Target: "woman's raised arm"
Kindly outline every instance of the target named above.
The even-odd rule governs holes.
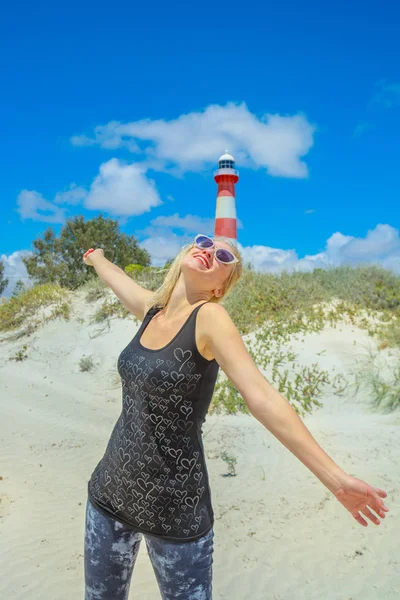
[[[152,296],[153,292],[147,290],[138,284],[119,267],[107,259],[104,255],[102,249],[97,249],[89,253],[87,251],[84,255],[84,259],[85,263],[94,268],[99,276],[107,286],[111,288],[114,293],[125,307],[139,320],[143,321],[145,314],[145,309],[150,297]]]

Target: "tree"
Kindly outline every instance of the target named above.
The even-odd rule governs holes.
[[[4,277],[4,272],[5,266],[4,268],[4,264],[0,259],[0,295],[1,295],[8,285],[9,281],[9,279]]]
[[[91,278],[97,277],[94,269],[86,265],[83,260],[83,255],[86,249],[99,247],[103,248],[104,254],[107,259],[124,269],[126,265],[134,263],[146,266],[150,265],[150,256],[147,251],[139,247],[136,238],[120,232],[118,222],[110,219],[105,219],[101,214],[91,220],[85,221],[82,215],[68,219],[60,232],[60,237],[56,237],[52,228],[48,228],[43,235],[43,239],[37,238],[32,242],[35,250],[31,255],[22,258],[31,279],[36,283],[56,283],[70,289],[75,289]]]
[[[26,290],[26,284],[20,279],[18,279],[16,283],[12,293],[12,297],[15,297],[19,295],[22,291]]]

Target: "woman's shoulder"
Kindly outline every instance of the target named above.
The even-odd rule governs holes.
[[[209,301],[200,306],[204,306],[203,311],[202,311],[204,315],[207,315],[209,319],[215,318],[216,316],[221,315],[227,315],[229,318],[229,314],[225,307],[219,303]]]
[[[223,322],[225,318],[231,321],[228,311],[221,304],[214,302],[207,302],[201,305],[201,310],[198,310],[197,319],[197,327],[199,346],[203,349],[202,353],[208,360],[212,360],[215,358],[210,348],[210,343],[213,336],[213,332],[215,332],[217,322]]]

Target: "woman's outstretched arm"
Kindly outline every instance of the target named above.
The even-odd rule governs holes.
[[[319,445],[297,413],[286,399],[264,378],[264,388],[263,399],[253,406],[252,414],[259,421],[323,483],[334,494],[341,486],[347,475],[328,455]]]
[[[389,510],[381,499],[386,497],[387,493],[382,489],[373,487],[365,482],[346,473],[338,466],[320,446],[287,400],[264,379],[266,386],[264,396],[253,409],[252,414],[322,482],[361,525],[368,526],[367,521],[361,516],[360,512],[370,519],[374,524],[379,525],[380,521],[370,509],[374,510],[381,518],[385,518],[385,513]]]
[[[251,413],[259,421],[322,482],[361,525],[367,526],[367,521],[358,513],[361,512],[377,525],[381,522],[371,511],[370,507],[383,519],[388,509],[381,500],[387,496],[386,492],[348,474],[333,461],[317,442],[291,405],[264,377],[248,352],[241,336],[225,308],[219,304],[208,303],[202,310],[202,328],[206,332],[206,342],[217,362],[239,392],[248,406]]]

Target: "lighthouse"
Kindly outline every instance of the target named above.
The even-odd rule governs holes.
[[[235,185],[239,179],[239,174],[235,167],[235,162],[233,157],[227,151],[219,159],[219,166],[218,170],[214,172],[214,179],[218,185],[217,196],[215,226],[214,236],[223,236],[231,239],[233,243],[237,244],[237,231],[236,212],[235,189]]]

